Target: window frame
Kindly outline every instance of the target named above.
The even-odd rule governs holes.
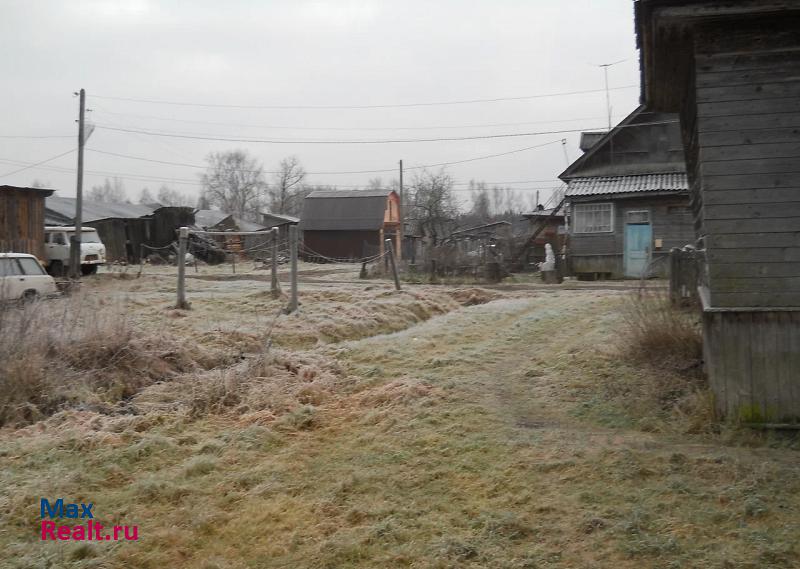
[[[614,233],[615,229],[615,212],[614,203],[609,201],[610,202],[590,203],[577,203],[573,204],[572,219],[572,233],[577,234],[610,233]],[[585,230],[581,228],[578,223],[578,217],[582,209],[590,207],[594,208],[598,208],[602,206],[608,206],[609,214],[609,222],[608,229],[599,229]]]

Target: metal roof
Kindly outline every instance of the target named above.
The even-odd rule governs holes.
[[[88,222],[112,218],[139,218],[152,214],[154,209],[146,205],[109,203],[84,200],[82,206],[82,222]],[[76,210],[76,198],[51,196],[46,199],[45,210],[46,222],[54,224],[73,224]]]
[[[311,192],[305,199],[324,198],[354,198],[377,197],[386,197],[394,190],[384,189],[380,189],[376,190],[320,190]]]
[[[195,226],[206,229],[215,226],[227,218],[232,216],[230,214],[217,210],[205,209],[195,210]]]
[[[378,230],[383,226],[388,197],[393,190],[356,190],[352,191],[319,191],[313,192],[306,197],[303,204],[303,210],[299,226],[301,230]]]
[[[265,212],[261,212],[262,218],[262,221],[266,221],[263,217],[270,218],[278,222],[272,225],[280,225],[286,223],[291,224],[295,224],[299,223],[300,219],[296,217],[290,215],[273,213],[264,211]]]
[[[658,191],[663,192],[686,192],[689,188],[686,173],[662,173],[654,174],[619,176],[603,177],[605,176],[574,178],[568,181],[566,192],[566,197],[633,193]]]

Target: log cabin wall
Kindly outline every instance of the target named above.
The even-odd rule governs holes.
[[[699,188],[697,224],[705,235],[709,302],[713,307],[800,307],[800,49],[800,20],[790,18],[735,26],[716,24],[703,26],[695,32],[695,70],[696,130],[688,139],[697,143],[690,151],[697,155]]]

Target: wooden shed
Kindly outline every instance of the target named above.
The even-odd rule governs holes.
[[[164,207],[159,204],[148,205],[123,203],[123,204],[99,202],[83,200],[82,225],[95,228],[106,249],[106,257],[109,262],[128,263],[139,263],[141,246],[164,247],[175,241],[177,227],[194,225],[194,216],[192,208],[182,207]],[[54,197],[46,199],[45,219],[46,225],[74,225],[76,198]]]
[[[568,232],[568,267],[571,273],[581,278],[637,278],[666,275],[669,269],[668,254],[671,248],[695,243],[695,237],[690,210],[688,186],[677,114],[651,113],[640,106],[607,134],[585,133],[581,144],[584,153],[559,176],[567,183],[565,195],[569,215]]]
[[[400,239],[399,196],[394,190],[355,190],[353,191],[314,191],[305,198],[299,227],[303,234],[303,253],[306,258],[360,259],[384,253],[384,239],[390,238],[394,240],[395,251],[400,251]]]
[[[0,187],[0,252],[13,252],[33,254],[40,258],[44,257],[44,223],[45,198],[53,194],[54,190],[4,185]]]
[[[694,223],[702,244],[700,296],[703,304],[706,366],[719,413],[745,422],[796,423],[800,417],[800,128],[800,0],[640,0],[636,1],[637,37],[641,55],[642,99],[653,111],[679,113],[692,199]]]

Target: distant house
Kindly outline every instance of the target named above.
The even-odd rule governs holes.
[[[553,208],[546,208],[539,206],[535,210],[522,214],[522,217],[528,221],[532,231],[539,231],[532,243],[528,244],[524,256],[524,266],[531,266],[545,261],[546,244],[551,244],[554,254],[560,254],[563,248],[565,237],[565,216],[562,210],[554,212]]]
[[[559,176],[568,185],[565,194],[568,213],[568,261],[571,272],[580,278],[639,278],[643,276],[664,275],[668,270],[667,256],[670,249],[694,243],[695,238],[689,198],[685,162],[677,117],[673,114],[647,112],[640,106],[607,134],[585,133],[581,144],[584,153]]]
[[[260,223],[269,229],[278,228],[279,239],[282,241],[287,241],[289,236],[289,227],[299,225],[300,219],[293,216],[268,212],[260,212]]]
[[[142,246],[157,248],[166,247],[176,240],[176,230],[182,226],[190,226],[194,224],[193,208],[183,207],[165,207],[158,204],[151,205],[106,203],[84,200],[82,210],[82,225],[95,228],[106,247],[107,259],[112,262],[129,263],[139,263]],[[76,199],[52,196],[47,198],[45,208],[44,224],[70,226],[75,225]]]
[[[266,251],[271,238],[267,227],[261,224],[251,222],[218,210],[196,210],[195,215],[195,226],[206,231],[223,232],[263,232],[263,235],[214,235],[210,237],[219,244],[226,251],[254,257],[258,255],[246,255],[250,253],[262,253]]]
[[[0,252],[15,252],[33,254],[40,258],[44,258],[44,224],[45,198],[52,195],[55,190],[3,185],[0,188]]]
[[[306,258],[323,258],[360,259],[383,253],[385,239],[390,238],[394,240],[395,251],[400,251],[400,239],[399,196],[394,190],[359,190],[357,191],[314,191],[305,198],[299,227],[303,234],[304,254]]]

